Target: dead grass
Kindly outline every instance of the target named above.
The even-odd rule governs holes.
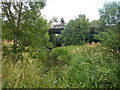
[[[3,40],[2,43],[3,45],[7,45],[8,46],[13,44],[13,41],[11,41]]]
[[[90,47],[102,46],[101,45],[98,41],[98,43],[92,42],[91,44],[87,43],[89,44],[85,44],[85,46]]]

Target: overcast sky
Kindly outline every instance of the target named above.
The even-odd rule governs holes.
[[[60,18],[63,17],[66,22],[67,22],[72,19],[73,19],[79,15],[80,14],[85,14],[87,18],[89,18],[90,21],[99,19],[99,14],[98,9],[103,7],[104,3],[106,2],[110,2],[114,1],[118,2],[120,0],[47,0],[46,5],[46,6],[42,11],[42,16],[43,16],[48,20],[52,19],[55,15],[57,17],[60,22]]]

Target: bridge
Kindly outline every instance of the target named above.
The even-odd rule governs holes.
[[[51,28],[48,30],[49,34],[61,34],[61,31],[64,30],[64,27],[54,27],[56,28]]]
[[[48,30],[49,34],[61,34],[61,31],[64,30],[65,27],[55,27],[51,28]],[[95,33],[96,32],[92,30],[97,29],[96,27],[90,27],[90,31],[91,33]]]

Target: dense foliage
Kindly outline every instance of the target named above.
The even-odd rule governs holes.
[[[89,22],[89,21],[84,14],[80,14],[75,20],[70,20],[63,31],[61,35],[49,35],[48,32],[49,27],[53,25],[50,24],[58,21],[55,16],[50,23],[42,17],[40,11],[45,6],[45,2],[30,2],[26,3],[18,2],[11,2],[13,3],[4,2],[2,9],[3,18],[2,35],[3,41],[2,51],[3,49],[2,56],[3,54],[2,63],[3,68],[2,73],[2,87],[5,88],[120,88],[120,47],[120,32],[119,27],[120,29],[119,15],[120,14],[116,15],[116,11],[120,12],[116,8],[117,2],[105,3],[104,7],[100,9],[99,14],[100,12],[100,19]],[[94,43],[95,41],[99,41],[98,43]],[[116,16],[119,20],[117,22]]]
[[[118,9],[120,6],[115,2],[111,2],[109,3],[105,3],[103,8],[99,10],[100,16],[100,20],[98,21],[102,23],[98,25],[100,25],[101,28],[101,25],[104,26],[103,30],[100,30],[98,33],[98,35],[96,35],[97,39],[101,41],[102,44],[111,48],[112,49],[117,50],[118,53],[120,50],[120,40],[118,39],[120,39],[119,35],[120,37],[120,32],[119,27],[120,29],[119,16],[119,9]]]
[[[87,20],[85,15],[79,15],[79,17],[74,20],[70,20],[69,22],[62,33],[63,43],[65,45],[81,45],[85,43],[88,35],[89,29],[89,25],[90,25],[88,20]]]
[[[51,53],[52,59],[50,60],[56,60],[53,62],[56,62],[56,66],[62,67],[62,70],[58,72],[60,75],[57,79],[61,81],[60,84],[62,84],[62,87],[70,87],[74,88],[78,87],[83,88],[105,88],[110,87],[108,88],[118,87],[120,86],[119,82],[118,67],[119,66],[118,59],[120,58],[115,58],[113,54],[107,49],[103,47],[102,48],[99,44],[97,45],[89,46],[91,47],[84,46],[78,47],[80,46],[71,46],[59,48],[54,49]],[[58,85],[59,85],[59,81],[58,80]]]
[[[13,3],[2,3],[3,7],[3,13],[2,11],[3,17],[3,25],[2,29],[3,29],[2,33],[3,37],[3,41],[6,40],[8,41],[6,42],[13,42],[13,43],[12,45],[11,43],[8,48],[6,45],[3,45],[3,48],[4,54],[7,52],[15,53],[15,58],[18,59],[19,59],[18,55],[19,55],[23,52],[27,51],[28,52],[32,52],[32,53],[37,50],[41,48],[39,47],[52,47],[52,44],[49,42],[48,29],[47,21],[42,18],[40,13],[40,9],[44,7],[44,3],[43,2],[33,3],[26,3],[18,2],[20,3],[15,2]],[[10,9],[13,8],[13,10]],[[11,45],[11,48],[10,46]]]
[[[118,39],[120,39],[119,35],[120,37],[120,32],[118,30],[118,26],[110,26],[106,28],[105,27],[103,32],[99,32],[96,36],[95,34],[95,37],[100,40],[102,44],[112,49],[117,51],[118,53],[120,50],[120,40]]]
[[[22,87],[26,88],[31,87],[37,88],[41,87],[52,88],[116,88],[120,87],[120,79],[118,71],[119,71],[118,67],[119,65],[118,58],[114,54],[110,52],[110,50],[104,47],[101,47],[100,44],[94,45],[93,43],[92,45],[80,46],[71,46],[56,48],[53,49],[50,54],[49,57],[48,62],[47,60],[46,64],[34,59],[29,58],[26,54],[25,57],[24,61],[20,61],[16,63],[10,61],[6,63],[7,62],[3,62],[4,64],[3,69],[4,67],[3,74],[3,87],[8,87],[8,88],[12,87],[17,88],[17,87],[22,88]]]
[[[109,25],[117,24],[118,16],[117,17],[118,13],[118,6],[117,2],[108,2],[110,3],[105,3],[103,7],[104,8],[99,9],[99,11],[101,23],[103,26],[107,25],[111,26]]]

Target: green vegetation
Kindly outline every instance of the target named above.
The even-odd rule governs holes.
[[[119,38],[120,34],[120,33],[117,26],[111,26],[108,28],[104,28],[104,31],[103,32],[99,32],[99,34],[95,35],[96,38],[100,40],[102,44],[109,47],[109,48],[119,52],[120,50],[120,39],[119,41],[120,37]]]
[[[118,75],[118,67],[120,63],[118,62],[118,58],[116,58],[114,54],[110,52],[111,51],[104,47],[103,47],[98,44],[99,45],[79,46],[71,46],[56,48],[53,49],[50,54],[47,62],[46,63],[42,63],[36,59],[32,59],[27,56],[26,55],[23,61],[15,62],[17,63],[10,61],[3,61],[3,87],[15,87],[13,88],[20,87],[26,87],[24,88],[31,87],[37,87],[56,88],[71,88],[69,87],[76,88],[108,88],[113,88],[120,87],[120,79]],[[45,68],[47,68],[50,70],[46,71],[45,72]]]
[[[62,33],[63,44],[66,45],[83,45],[86,41],[88,35],[89,29],[89,21],[87,20],[85,15],[79,15],[79,17],[74,20],[71,20],[67,25],[65,29]]]
[[[53,22],[57,22],[58,21],[55,16],[50,23],[42,17],[40,11],[46,4],[42,2],[30,2],[26,3],[18,2],[9,3],[6,2],[2,3],[3,7],[2,13],[3,15],[2,22],[3,20],[2,35],[3,39],[2,44],[3,42],[2,51],[3,49],[2,56],[2,87],[5,88],[120,88],[120,42],[119,40],[120,32],[118,28],[120,28],[120,22],[116,18],[117,16],[115,12],[118,11],[116,7],[117,3],[115,2],[109,3],[105,3],[104,8],[99,10],[100,14],[100,19],[90,22],[89,21],[84,14],[80,14],[75,20],[70,20],[61,34],[62,35],[49,35],[48,30]],[[62,47],[55,47],[60,46]],[[92,28],[89,27],[92,26]]]
[[[74,47],[69,46],[71,47],[67,47],[68,49],[71,48],[69,52],[71,51],[72,52],[70,56],[71,56],[71,60],[70,58],[69,61],[62,70],[61,76],[64,84],[67,84],[64,86],[72,87],[89,88],[93,87],[94,88],[113,87],[117,87],[119,86],[119,82],[117,76],[116,77],[117,73],[116,71],[118,66],[118,62],[113,60],[115,59],[113,54],[109,52],[109,54],[107,54],[108,50],[102,47],[97,47],[99,46],[93,47],[86,47],[82,46],[80,47],[72,46]],[[60,49],[64,49],[64,46],[63,48]],[[116,83],[115,85],[113,84]],[[63,61],[63,58],[62,59]],[[114,78],[111,78],[112,77]]]
[[[102,27],[103,26],[107,25],[106,24],[110,26],[110,25],[117,24],[118,18],[118,12],[117,12],[118,10],[118,6],[117,2],[108,2],[110,3],[105,3],[103,7],[104,8],[99,9],[100,19]]]
[[[119,13],[120,13],[118,8],[120,8],[120,6],[115,2],[108,2],[110,3],[105,3],[103,8],[101,9],[99,9],[100,17],[99,23],[102,23],[98,25],[103,26],[105,26],[102,31],[103,32],[99,31],[98,34],[94,37],[96,37],[100,40],[103,45],[107,46],[112,49],[113,49],[118,52],[120,51],[120,42],[119,37],[120,39],[119,35],[120,37],[120,32],[119,27],[120,29],[119,17]]]
[[[46,20],[44,20],[40,13],[38,13],[39,10],[44,7],[44,3],[40,2],[34,3],[4,3],[6,2],[2,3],[3,7],[3,13],[2,11],[3,17],[3,29],[2,33],[3,41],[6,40],[8,41],[6,42],[13,42],[12,46],[10,43],[9,48],[7,47],[7,50],[10,49],[4,53],[9,52],[14,53],[15,55],[14,59],[19,59],[18,54],[22,57],[22,54],[20,53],[27,52],[31,52],[32,55],[36,50],[38,51],[40,47],[52,47],[52,45],[49,41],[49,38],[47,30],[48,30],[49,25],[48,25]],[[5,46],[6,47],[3,42],[3,51]],[[13,10],[9,9],[13,7]],[[7,20],[4,20],[4,18],[7,18]]]

